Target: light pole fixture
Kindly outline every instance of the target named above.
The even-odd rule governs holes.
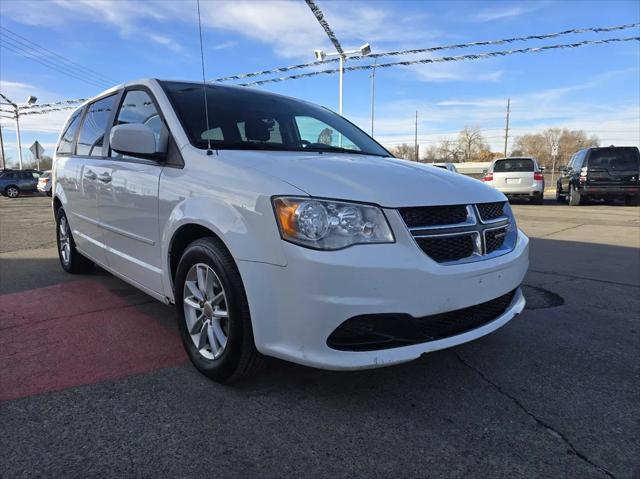
[[[355,50],[345,51],[342,54],[336,51],[337,52],[326,53],[325,51],[318,49],[314,51],[315,56],[318,61],[323,61],[328,58],[339,57],[339,114],[343,115],[343,72],[344,62],[347,58],[356,56],[361,57],[368,56],[371,52],[371,48],[368,43]]]
[[[16,133],[18,150],[19,166],[20,170],[24,169],[23,168],[23,161],[21,141],[20,127],[19,122],[20,112],[21,106],[12,101],[4,95],[0,93],[0,97],[7,102],[3,104],[9,105],[13,111],[13,119],[15,120],[16,128]],[[37,101],[37,97],[31,95],[27,97],[25,104],[30,106],[35,104]],[[4,162],[4,151],[3,153],[3,164]]]

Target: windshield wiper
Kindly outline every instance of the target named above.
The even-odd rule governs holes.
[[[322,152],[326,151],[329,152],[333,152],[364,155],[371,156],[384,156],[382,155],[376,154],[359,150],[355,150],[331,145],[318,146],[314,145],[311,145],[306,147],[301,148],[300,151],[309,151]]]

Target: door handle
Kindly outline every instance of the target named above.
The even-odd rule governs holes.
[[[86,170],[84,174],[84,178],[91,180],[95,180],[97,177],[97,175],[91,170]]]
[[[98,176],[98,178],[101,182],[106,183],[107,183],[111,182],[112,178],[110,174],[106,172]]]

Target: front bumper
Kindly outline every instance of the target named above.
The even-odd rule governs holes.
[[[477,262],[455,265],[438,264],[420,251],[398,215],[387,214],[396,238],[395,244],[360,245],[337,251],[317,251],[282,242],[288,265],[283,267],[259,262],[237,261],[250,306],[256,346],[261,353],[302,364],[326,369],[345,370],[372,368],[410,361],[425,353],[467,342],[487,334],[503,325],[524,309],[525,300],[519,288],[503,314],[478,328],[453,336],[424,343],[372,351],[343,351],[330,348],[327,344],[328,337],[345,320],[355,316],[380,313],[400,313],[421,317],[464,308],[486,302],[518,288],[528,268],[528,238],[521,231],[514,250],[502,256]]]

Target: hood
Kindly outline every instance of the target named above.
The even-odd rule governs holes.
[[[504,196],[498,191],[475,179],[435,167],[404,160],[374,156],[318,153],[236,151],[226,150],[223,154],[235,163],[243,163],[261,172],[278,178],[302,190],[311,196],[373,203],[385,207],[393,207],[453,204],[504,201]]]

